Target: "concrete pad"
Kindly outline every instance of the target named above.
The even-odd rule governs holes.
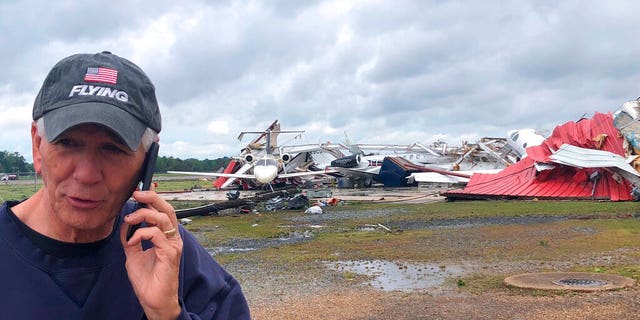
[[[508,286],[528,289],[547,290],[581,291],[583,292],[602,291],[620,289],[633,286],[636,280],[626,277],[608,274],[575,272],[544,272],[542,273],[529,273],[512,276],[505,278],[504,283]]]

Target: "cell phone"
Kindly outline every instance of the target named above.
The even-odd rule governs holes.
[[[151,146],[147,152],[143,166],[142,174],[138,183],[138,186],[140,186],[140,190],[149,190],[151,186],[153,175],[156,165],[156,160],[158,155],[159,145],[157,142],[152,142]],[[132,236],[137,229],[140,228],[140,224],[136,224],[134,225],[130,225],[127,231],[126,240],[128,241]],[[135,210],[133,211],[140,209],[146,205],[137,202]]]

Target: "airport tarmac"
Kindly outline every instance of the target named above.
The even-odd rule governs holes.
[[[408,187],[406,188],[378,188],[356,189],[331,188],[313,189],[302,189],[311,193],[326,195],[330,194],[330,197],[310,197],[311,201],[327,200],[333,198],[343,201],[375,202],[408,203],[429,203],[443,201],[446,199],[438,194],[444,188],[428,188]],[[184,200],[199,201],[197,200],[214,201],[226,201],[229,190],[194,190],[192,191],[178,192],[160,193],[161,197],[166,200],[173,200],[177,201]],[[257,192],[252,190],[241,191],[240,198],[253,196]]]

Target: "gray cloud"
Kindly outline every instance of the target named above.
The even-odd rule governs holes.
[[[236,141],[239,130],[260,130],[278,118],[284,129],[305,129],[307,141],[344,141],[344,130],[357,142],[388,143],[432,142],[435,137],[445,137],[455,144],[468,137],[504,136],[508,130],[527,127],[550,131],[554,126],[598,112],[612,112],[625,101],[639,97],[640,68],[636,62],[640,49],[636,39],[636,22],[640,7],[632,1],[573,1],[551,2],[529,1],[312,1],[271,1],[265,2],[185,0],[181,1],[113,1],[96,11],[94,1],[13,1],[0,3],[0,55],[0,115],[7,115],[0,125],[5,130],[28,126],[29,115],[16,115],[14,110],[27,110],[46,72],[58,59],[77,52],[94,52],[106,49],[130,58],[143,67],[155,83],[164,118],[163,152],[171,156],[209,158],[235,154],[243,143]],[[26,128],[24,136],[3,134],[0,149],[29,150]]]

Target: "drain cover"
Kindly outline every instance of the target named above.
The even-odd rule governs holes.
[[[572,278],[568,279],[563,279],[555,281],[553,281],[554,284],[570,286],[585,286],[592,287],[603,286],[608,284],[608,282],[603,280],[587,279],[583,279]]]
[[[504,282],[507,286],[530,289],[547,290],[591,291],[598,291],[618,289],[634,286],[635,280],[630,278],[609,274],[570,272],[545,272],[543,273],[530,273],[512,276],[505,279]]]

